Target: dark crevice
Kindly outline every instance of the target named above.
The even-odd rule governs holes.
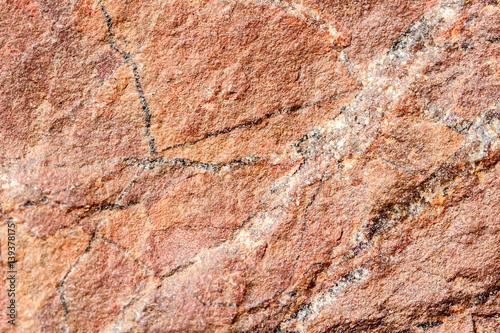
[[[194,295],[197,300],[203,305],[205,306],[220,307],[228,307],[237,308],[238,306],[238,304],[234,303],[218,302],[214,302],[204,301],[201,296],[196,294],[192,292],[189,292]]]
[[[84,251],[80,254],[60,281],[58,282],[57,287],[59,298],[63,307],[64,319],[64,325],[65,323],[64,331],[68,333],[68,323],[69,309],[67,305],[66,299],[64,295],[65,290],[64,289],[64,285],[68,277],[74,270],[81,260],[83,256],[87,254],[90,250],[94,241],[96,238],[96,230],[92,235]]]
[[[65,297],[64,296],[64,289],[62,285],[63,284],[58,284],[57,288],[57,292],[63,309],[64,323],[63,331],[66,333],[67,331],[68,333],[68,322],[67,324],[69,312]]]
[[[471,315],[472,325],[472,327],[473,333],[478,333],[477,328],[477,327],[476,321],[473,315]]]
[[[144,114],[145,134],[148,140],[150,154],[153,156],[157,153],[156,151],[155,140],[151,133],[151,120],[152,116],[142,87],[141,80],[137,65],[132,58],[130,53],[122,50],[116,43],[112,28],[113,28],[113,23],[112,19],[109,14],[105,9],[104,5],[101,5],[101,10],[105,18],[108,31],[108,42],[111,48],[122,56],[127,64],[131,67],[134,77],[137,92],[139,96],[140,101],[142,110]]]
[[[42,198],[35,200],[29,200],[23,203],[17,208],[11,211],[5,212],[7,214],[18,209],[33,206],[35,206],[39,204],[43,204],[48,202],[48,200],[47,196],[43,196]]]
[[[492,44],[496,43],[500,41],[500,38],[491,38],[493,39],[484,40],[479,42],[475,44],[474,43],[470,44],[444,44],[444,46],[437,45],[433,45],[433,48],[434,47],[446,50],[465,50],[474,49],[478,46]]]
[[[165,228],[157,229],[152,229],[148,228],[147,231],[162,232],[172,230],[196,229],[205,229],[203,228],[209,229],[230,230],[234,230],[234,228],[209,225],[186,225],[184,226],[175,226]]]
[[[251,156],[245,156],[237,157],[229,161],[216,163],[214,162],[206,162],[187,159],[186,158],[174,157],[168,160],[163,157],[146,157],[136,156],[118,157],[96,161],[93,163],[54,165],[46,165],[54,168],[69,167],[82,168],[88,166],[92,166],[115,162],[125,162],[123,168],[117,171],[121,171],[125,168],[132,166],[137,166],[141,167],[145,166],[150,169],[163,165],[168,165],[193,168],[208,171],[212,171],[216,172],[226,166],[234,167],[255,164],[258,162],[263,162],[268,159],[268,156],[259,156],[253,155]],[[84,184],[70,185],[73,186],[80,186]]]
[[[440,320],[433,321],[427,320],[423,322],[416,325],[416,327],[417,327],[425,331],[429,330],[429,329],[443,324],[444,323]]]
[[[53,232],[56,233],[62,230],[67,229],[72,227],[79,222],[97,212],[109,210],[123,210],[140,203],[137,201],[131,201],[124,205],[105,203],[99,203],[90,205],[73,207],[68,211],[70,212],[74,210],[80,209],[82,208],[86,209],[85,213],[77,218],[71,223],[67,225],[58,228]],[[43,239],[49,237],[38,237]]]
[[[108,210],[123,210],[135,205],[139,204],[139,202],[137,201],[131,201],[124,205],[122,205],[114,203],[97,203],[90,205],[77,206],[73,206],[71,210],[75,210],[84,208],[86,211],[83,216],[79,217],[79,219],[82,219],[96,212],[98,212]]]
[[[181,142],[165,148],[160,151],[162,152],[167,151],[176,148],[180,147],[184,147],[196,144],[209,138],[220,135],[229,133],[236,130],[260,124],[269,119],[281,115],[293,113],[307,107],[313,106],[325,102],[334,100],[351,92],[352,91],[341,93],[333,96],[316,101],[312,102],[308,102],[300,105],[296,105],[280,109],[276,111],[268,113],[260,117],[241,124],[219,130],[206,134],[201,138],[196,140]]]
[[[45,196],[37,200],[32,201],[30,200],[20,205],[20,207],[25,207],[37,205],[37,204],[46,202],[47,201],[47,197]]]
[[[16,211],[24,208],[43,204],[44,205],[49,203],[48,198],[47,196],[43,196],[42,198],[34,200],[29,200],[12,209],[8,211],[2,211],[0,208],[0,217],[3,217],[8,215]]]
[[[138,166],[144,166],[151,169],[161,165],[169,165],[176,166],[189,167],[206,171],[215,172],[219,172],[222,168],[227,167],[235,167],[251,165],[257,164],[258,162],[262,162],[265,158],[257,156],[247,156],[245,157],[239,157],[227,162],[216,163],[196,161],[182,158],[174,158],[170,160],[166,160],[162,157],[157,158],[153,159],[144,159],[138,162]]]
[[[172,276],[177,273],[181,272],[185,270],[191,266],[196,262],[194,261],[190,261],[184,264],[180,265],[179,265],[173,268],[166,273],[163,274],[159,276],[160,281],[162,281],[162,282],[166,279]],[[157,288],[159,288],[162,286],[161,282]]]
[[[318,182],[318,184],[313,195],[307,204],[305,209],[303,222],[302,224],[301,235],[299,245],[297,251],[297,255],[292,268],[288,283],[289,285],[291,282],[296,269],[296,267],[300,259],[301,250],[306,230],[307,226],[308,216],[309,209],[316,199],[317,195],[318,195],[323,183],[323,176]]]
[[[411,37],[418,38],[417,34],[420,33],[422,38],[427,32],[428,28],[427,24],[427,20],[424,15],[412,23],[410,24],[409,28],[400,34],[394,41],[386,53],[386,55],[390,55],[390,54],[395,52],[400,51],[408,47],[411,42],[415,42],[410,39]]]

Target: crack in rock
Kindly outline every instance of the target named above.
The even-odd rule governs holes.
[[[137,65],[133,59],[131,54],[120,49],[116,44],[112,28],[113,28],[113,24],[112,19],[109,14],[105,9],[104,5],[101,5],[101,10],[105,18],[108,31],[108,41],[111,48],[122,56],[127,64],[131,67],[134,77],[137,92],[139,96],[140,101],[142,110],[144,114],[145,134],[148,140],[149,148],[151,156],[157,155],[155,143],[155,138],[151,134],[151,121],[152,115],[145,97],[141,82],[141,80]]]

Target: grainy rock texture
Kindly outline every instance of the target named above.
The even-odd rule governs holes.
[[[483,0],[291,0],[0,0],[0,239],[3,278],[0,282],[0,332],[461,332],[500,333],[500,2]],[[16,326],[8,324],[9,224],[16,225]]]

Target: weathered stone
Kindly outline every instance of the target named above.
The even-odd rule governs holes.
[[[0,199],[2,280],[0,306],[7,310],[12,269],[16,269],[16,326],[9,324],[8,311],[0,311],[0,332],[14,332],[496,332],[500,331],[500,73],[500,5],[499,1],[462,0],[396,1],[268,0],[29,1],[0,1]],[[15,261],[11,260],[12,235],[15,229]]]

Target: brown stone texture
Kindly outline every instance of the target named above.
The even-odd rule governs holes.
[[[0,332],[316,332],[473,333],[500,332],[500,2],[492,0],[188,0],[0,0],[0,249],[2,276],[0,283]],[[17,325],[9,325],[7,307],[15,298]],[[9,296],[11,267],[16,268],[15,297]],[[10,258],[11,240],[15,242],[15,262]]]

